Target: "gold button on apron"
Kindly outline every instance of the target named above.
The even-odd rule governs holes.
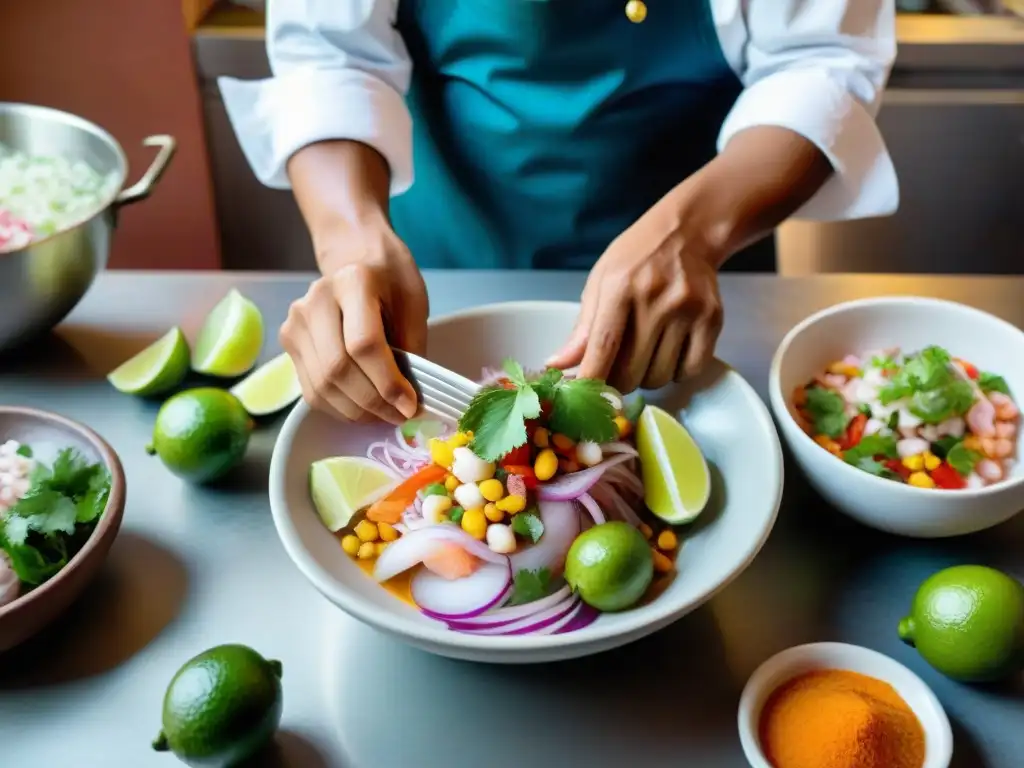
[[[647,13],[647,5],[641,0],[629,0],[625,7],[625,12],[628,19],[634,23],[641,23],[646,19]]]

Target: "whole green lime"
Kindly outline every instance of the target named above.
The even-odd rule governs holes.
[[[152,444],[146,449],[151,453],[156,453],[171,472],[191,482],[202,483],[217,479],[242,462],[247,447],[253,423],[240,401],[229,392],[215,388],[200,388],[181,392],[165,402],[158,413],[154,428]]]
[[[578,593],[584,602],[602,611],[609,612],[625,610],[641,599],[653,579],[653,559],[650,547],[640,532],[632,526],[620,521],[612,521],[595,526],[577,537],[570,548],[566,558],[565,577],[570,587]]]
[[[171,681],[164,697],[161,730],[152,747],[158,751],[171,751],[185,764],[194,768],[231,768],[250,758],[271,740],[279,724],[282,712],[281,665],[276,661],[268,661],[251,648],[241,645],[222,645],[207,650],[185,663]]]
[[[992,568],[968,565],[948,568],[931,576],[921,584],[913,600],[909,614],[899,622],[898,633],[903,641],[916,648],[922,657],[937,670],[954,679],[966,682],[992,681],[1010,675],[1024,665],[1024,586],[1014,578]]]

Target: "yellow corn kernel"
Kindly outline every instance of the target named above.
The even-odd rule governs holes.
[[[913,472],[918,472],[924,468],[924,462],[925,460],[923,455],[917,454],[919,455],[914,455],[903,458],[901,464]]]
[[[670,530],[663,530],[658,536],[656,542],[658,549],[665,551],[674,551],[678,545],[678,539],[674,531]]]
[[[646,539],[650,540],[653,536],[653,531],[651,527],[645,523],[641,523],[639,529],[642,534]]]
[[[485,537],[488,523],[482,508],[472,508],[464,511],[461,521],[461,525],[462,529],[475,538],[482,541]]]
[[[936,469],[942,464],[942,460],[935,456],[930,452],[926,452],[924,455],[924,466],[926,470],[931,471]]]
[[[485,517],[492,523],[500,523],[504,518],[504,512],[498,508],[496,504],[492,502],[485,505],[483,509]]]
[[[526,498],[516,495],[509,495],[495,502],[495,507],[500,511],[511,514],[516,514],[524,510],[526,506]]]
[[[538,455],[534,464],[534,472],[538,480],[542,482],[550,480],[556,473],[558,466],[558,459],[555,453],[550,449],[543,449]]]
[[[918,471],[912,473],[908,479],[908,484],[920,488],[935,488],[935,483],[929,475],[922,471]]]
[[[559,463],[559,467],[564,473],[568,474],[576,472],[580,470],[580,464],[574,460],[568,459],[562,459]]]
[[[378,558],[389,545],[391,542],[383,541],[379,541],[375,543],[375,553]]]
[[[438,438],[431,438],[428,444],[431,460],[436,464],[449,469],[454,461],[453,448],[444,441]]]
[[[385,522],[378,523],[378,528],[380,539],[384,542],[390,542],[397,539],[399,535],[397,530],[391,525]]]
[[[860,376],[860,372],[857,367],[841,361],[837,361],[828,366],[828,373],[846,376],[851,378]]]
[[[614,421],[617,428],[619,437],[624,438],[628,436],[632,431],[632,425],[630,421],[622,416],[615,416]]]
[[[445,442],[453,449],[466,446],[471,442],[472,436],[464,432],[457,432]]]
[[[965,449],[977,452],[982,452],[982,445],[981,438],[975,435],[969,435],[964,438],[962,443]]]
[[[814,441],[834,455],[841,453],[841,449],[838,443],[826,435],[820,434],[814,437]]]
[[[549,448],[549,443],[550,433],[546,428],[540,427],[535,430],[533,440],[534,445],[539,448]]]
[[[341,541],[341,545],[346,554],[355,557],[359,550],[361,543],[357,536],[350,534],[343,537]]]
[[[652,554],[654,569],[657,573],[668,573],[672,571],[674,566],[671,559],[661,552],[652,549]]]
[[[551,436],[551,442],[555,448],[564,451],[572,450],[575,446],[575,442],[564,435],[556,433]]]
[[[495,502],[502,498],[505,494],[505,489],[501,481],[493,478],[479,482],[479,490],[484,499],[490,502]]]
[[[376,541],[379,537],[379,531],[376,525],[371,521],[364,519],[355,526],[354,532],[361,542],[371,542]]]
[[[358,559],[365,560],[371,559],[376,556],[376,547],[374,542],[363,542],[359,547],[357,554]]]
[[[451,494],[457,488],[461,485],[460,481],[453,475],[448,475],[444,482],[445,489]]]

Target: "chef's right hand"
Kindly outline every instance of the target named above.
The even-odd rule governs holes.
[[[354,236],[351,231],[327,244],[328,253],[320,260],[325,275],[313,283],[304,297],[293,304],[279,334],[281,343],[296,365],[304,398],[310,406],[345,420],[365,422],[380,419],[397,425],[414,416],[418,408],[416,393],[397,367],[390,345],[421,355],[425,349],[428,302],[424,281],[407,247],[389,227],[382,227]]]

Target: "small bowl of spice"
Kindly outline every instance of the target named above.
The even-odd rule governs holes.
[[[862,647],[838,643],[817,643],[790,648],[765,661],[749,679],[740,700],[738,723],[742,747],[751,768],[948,768],[952,755],[952,733],[948,717],[935,695],[917,675],[889,657]]]

